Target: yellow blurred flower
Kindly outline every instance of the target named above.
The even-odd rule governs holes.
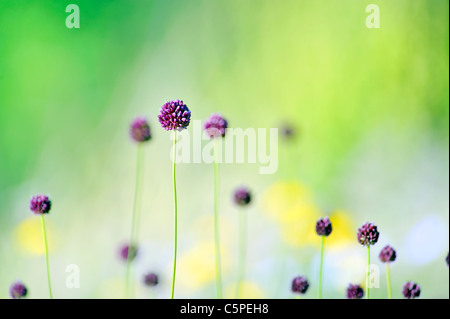
[[[332,232],[328,238],[327,236],[326,243],[327,249],[340,249],[345,248],[352,244],[356,243],[356,231],[350,216],[346,211],[340,209],[334,211],[329,217],[332,224]]]
[[[315,231],[315,224],[320,215],[316,206],[312,204],[299,204],[284,213],[285,220],[280,223],[280,230],[282,239],[289,244],[297,247],[315,243],[318,236]]]
[[[101,283],[98,289],[98,298],[103,299],[122,299],[125,297],[124,292],[125,292],[126,282],[124,278],[122,277],[119,277],[115,278],[110,278],[106,280]]]
[[[32,216],[27,218],[17,225],[13,233],[14,239],[14,243],[17,243],[19,251],[27,254],[36,255],[44,255],[44,249],[42,233],[40,218],[37,216]],[[46,225],[48,244],[49,252],[53,251],[55,247],[55,230],[51,223],[46,219]]]
[[[240,294],[240,299],[260,299],[264,298],[264,294],[262,289],[255,283],[249,281],[245,281],[241,283]],[[235,298],[236,288],[236,283],[234,283],[227,287],[227,288],[225,292],[225,296],[227,299],[231,299]]]

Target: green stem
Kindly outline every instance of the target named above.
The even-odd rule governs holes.
[[[318,298],[321,299],[322,299],[323,275],[323,268],[324,252],[325,236],[322,236],[321,243],[321,256],[320,265],[319,284],[319,294]]]
[[[367,265],[366,282],[366,299],[369,299],[369,285],[370,267],[370,245],[368,245],[367,248]]]
[[[216,140],[214,147],[214,158],[215,156],[214,165],[214,226],[215,248],[215,262],[216,284],[216,293],[217,299],[222,299],[222,291],[221,268],[220,248],[219,225],[219,215],[218,211],[219,189],[219,175],[218,152],[218,148],[219,144]]]
[[[126,270],[126,299],[133,297],[131,285],[131,268],[132,256],[131,249],[137,249],[137,237],[139,221],[140,205],[140,196],[142,185],[143,156],[144,156],[143,150],[143,146],[140,144],[138,144],[137,149],[136,177],[135,191],[132,216],[131,231],[128,254]]]
[[[173,134],[174,139],[173,152],[173,169],[172,173],[173,177],[173,184],[174,206],[174,252],[173,271],[172,280],[171,295],[171,299],[174,299],[175,282],[176,272],[177,249],[177,201],[176,178],[176,155],[177,149],[176,151],[177,135],[176,130],[174,130],[174,136]]]
[[[390,272],[389,263],[390,262],[386,263],[386,273],[387,279],[388,295],[388,299],[392,299],[392,292],[391,283]]]
[[[50,273],[48,251],[48,245],[46,231],[45,223],[43,214],[41,214],[41,224],[44,246],[46,261],[47,276],[48,282],[49,291],[50,299],[53,299],[51,284]]]
[[[245,260],[247,245],[247,214],[242,209],[239,213],[239,221],[238,244],[239,253],[238,258],[238,275],[236,285],[235,299],[241,298],[242,285],[245,275]]]

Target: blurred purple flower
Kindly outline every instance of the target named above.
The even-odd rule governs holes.
[[[223,118],[220,114],[213,114],[205,121],[204,126],[205,133],[211,138],[220,137],[224,137],[228,126],[228,124],[227,120]]]
[[[364,246],[375,245],[373,244],[377,243],[379,237],[379,233],[376,226],[372,223],[367,223],[362,226],[362,227],[358,229],[358,233],[357,236],[359,243]]]
[[[234,193],[233,197],[235,204],[239,205],[240,206],[245,206],[249,204],[251,200],[251,195],[249,190],[245,187],[241,187],[237,189],[236,189]]]
[[[132,123],[130,127],[130,134],[134,141],[139,142],[144,142],[150,140],[151,138],[150,128],[148,123],[146,119],[141,117],[137,117]]]
[[[396,252],[393,248],[388,245],[381,250],[381,251],[379,255],[379,258],[383,263],[392,262],[396,260]]]
[[[364,292],[361,286],[357,284],[349,284],[347,288],[346,293],[347,299],[360,299],[364,296]]]
[[[420,286],[415,283],[411,281],[412,282],[406,282],[403,286],[403,292],[402,290],[403,296],[407,299],[414,299],[419,297],[421,292]]]
[[[136,258],[138,251],[137,247],[133,246],[125,245],[120,248],[120,256],[122,260],[127,261],[129,257],[130,259],[130,261],[132,261]]]
[[[167,102],[161,107],[160,112],[158,116],[159,121],[164,129],[168,131],[171,130],[176,130],[180,131],[187,128],[190,122],[191,116],[191,112],[182,100],[172,100],[174,101]]]
[[[15,299],[19,299],[25,297],[27,294],[27,289],[24,284],[23,284],[20,282],[15,282],[17,283],[13,283],[10,287],[10,290],[9,290],[11,298]]]
[[[156,274],[152,273],[149,273],[144,276],[144,284],[147,286],[155,286],[157,285],[159,281],[158,280],[158,276]]]
[[[326,237],[330,235],[332,231],[332,225],[328,217],[324,217],[319,219],[316,224],[316,233],[320,236],[326,236]]]
[[[292,292],[301,294],[305,294],[307,291],[309,287],[309,283],[304,276],[298,276],[293,279],[291,288]]]
[[[36,214],[44,214],[49,213],[49,212],[51,208],[51,202],[48,196],[47,196],[39,194],[37,195],[32,197],[30,201],[30,210]]]

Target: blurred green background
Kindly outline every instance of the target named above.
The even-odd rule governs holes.
[[[136,295],[140,298],[169,298],[172,251],[172,206],[170,146],[170,134],[161,129],[156,118],[164,101],[181,98],[191,110],[193,119],[204,120],[213,112],[221,112],[233,127],[271,128],[287,122],[295,128],[294,139],[279,138],[279,171],[273,175],[260,175],[256,164],[222,164],[221,169],[221,217],[225,296],[232,297],[236,265],[237,208],[231,202],[232,190],[241,183],[250,186],[255,199],[249,210],[249,243],[244,297],[291,298],[290,281],[296,274],[304,274],[312,284],[305,298],[317,297],[319,239],[313,233],[316,218],[330,214],[335,227],[326,252],[324,297],[343,298],[348,282],[363,282],[365,250],[356,242],[356,230],[365,221],[373,221],[381,231],[380,242],[372,248],[373,262],[380,267],[380,288],[372,291],[373,298],[386,297],[384,266],[377,259],[378,252],[388,243],[397,249],[398,257],[391,270],[395,298],[400,298],[403,281],[414,280],[422,286],[422,298],[449,298],[447,257],[449,237],[449,140],[448,1],[402,0],[377,1],[253,0],[88,1],[0,0],[0,298],[8,298],[8,286],[17,279],[28,285],[30,298],[48,297],[39,221],[27,208],[30,197],[38,193],[48,194],[53,202],[52,213],[46,217],[49,231],[54,295],[58,298],[122,298],[125,267],[116,254],[129,235],[134,190],[136,147],[127,134],[132,118],[141,114],[150,120],[153,138],[145,147],[145,177],[140,230],[141,250],[135,264]],[[212,252],[212,166],[205,164],[182,164],[178,166],[179,208],[179,258],[176,298],[211,298],[215,297]],[[65,7],[72,2],[81,7],[81,29],[67,29]],[[367,4],[374,2],[380,7],[381,29],[368,29],[365,24]],[[80,289],[66,288],[66,267],[72,263],[80,267]],[[141,286],[142,276],[147,270],[159,273],[162,283],[151,290]]]

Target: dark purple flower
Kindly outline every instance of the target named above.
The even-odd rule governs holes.
[[[147,120],[141,117],[137,117],[132,123],[130,127],[130,134],[133,139],[137,142],[144,142],[150,140],[151,138],[150,128],[148,123]]]
[[[292,292],[302,294],[306,293],[309,287],[309,283],[308,282],[304,276],[298,276],[294,278],[292,282],[292,289],[291,287]]]
[[[316,233],[320,236],[329,236],[332,231],[332,225],[328,217],[324,217],[324,218],[319,219],[316,224]]]
[[[144,282],[146,286],[156,286],[158,283],[158,276],[155,274],[153,273],[149,273],[144,276]]]
[[[219,114],[212,114],[206,121],[204,124],[204,129],[206,134],[211,138],[220,137],[224,137],[228,126],[228,122]]]
[[[415,283],[411,281],[412,282],[406,282],[403,286],[403,292],[402,290],[403,296],[407,299],[414,299],[419,297],[421,292],[420,286]]]
[[[122,260],[127,261],[129,257],[130,261],[132,261],[136,258],[138,251],[137,247],[133,246],[125,245],[121,247],[120,252],[120,256]]]
[[[174,100],[166,103],[161,107],[160,113],[158,116],[159,121],[164,129],[168,131],[171,130],[176,130],[180,131],[187,128],[190,122],[191,112],[185,104],[180,100]]]
[[[37,195],[32,197],[30,201],[30,210],[36,214],[44,214],[49,213],[49,212],[51,208],[51,202],[48,196],[47,196],[39,194]]]
[[[360,299],[364,296],[364,292],[361,286],[357,284],[349,284],[347,288],[346,293],[347,299]]]
[[[447,267],[449,267],[449,253],[446,258]]]
[[[13,283],[10,287],[10,290],[9,290],[11,298],[15,299],[19,299],[25,297],[27,294],[27,289],[24,284],[23,284],[20,282],[15,282],[17,283]]]
[[[284,137],[286,139],[290,139],[294,137],[295,137],[296,130],[295,130],[294,126],[288,123],[282,123],[280,127],[280,132],[283,138]]]
[[[358,229],[358,232],[357,237],[360,244],[364,246],[374,245],[378,240],[379,236],[379,233],[376,226],[372,223],[367,223],[362,226],[362,227]]]
[[[381,251],[379,255],[379,259],[383,262],[385,263],[388,262],[392,262],[396,260],[396,252],[393,248],[388,245],[389,246],[385,246]]]
[[[233,196],[234,201],[237,205],[241,206],[245,206],[249,204],[251,200],[251,195],[249,191],[246,187],[241,187],[237,189],[236,189]]]

